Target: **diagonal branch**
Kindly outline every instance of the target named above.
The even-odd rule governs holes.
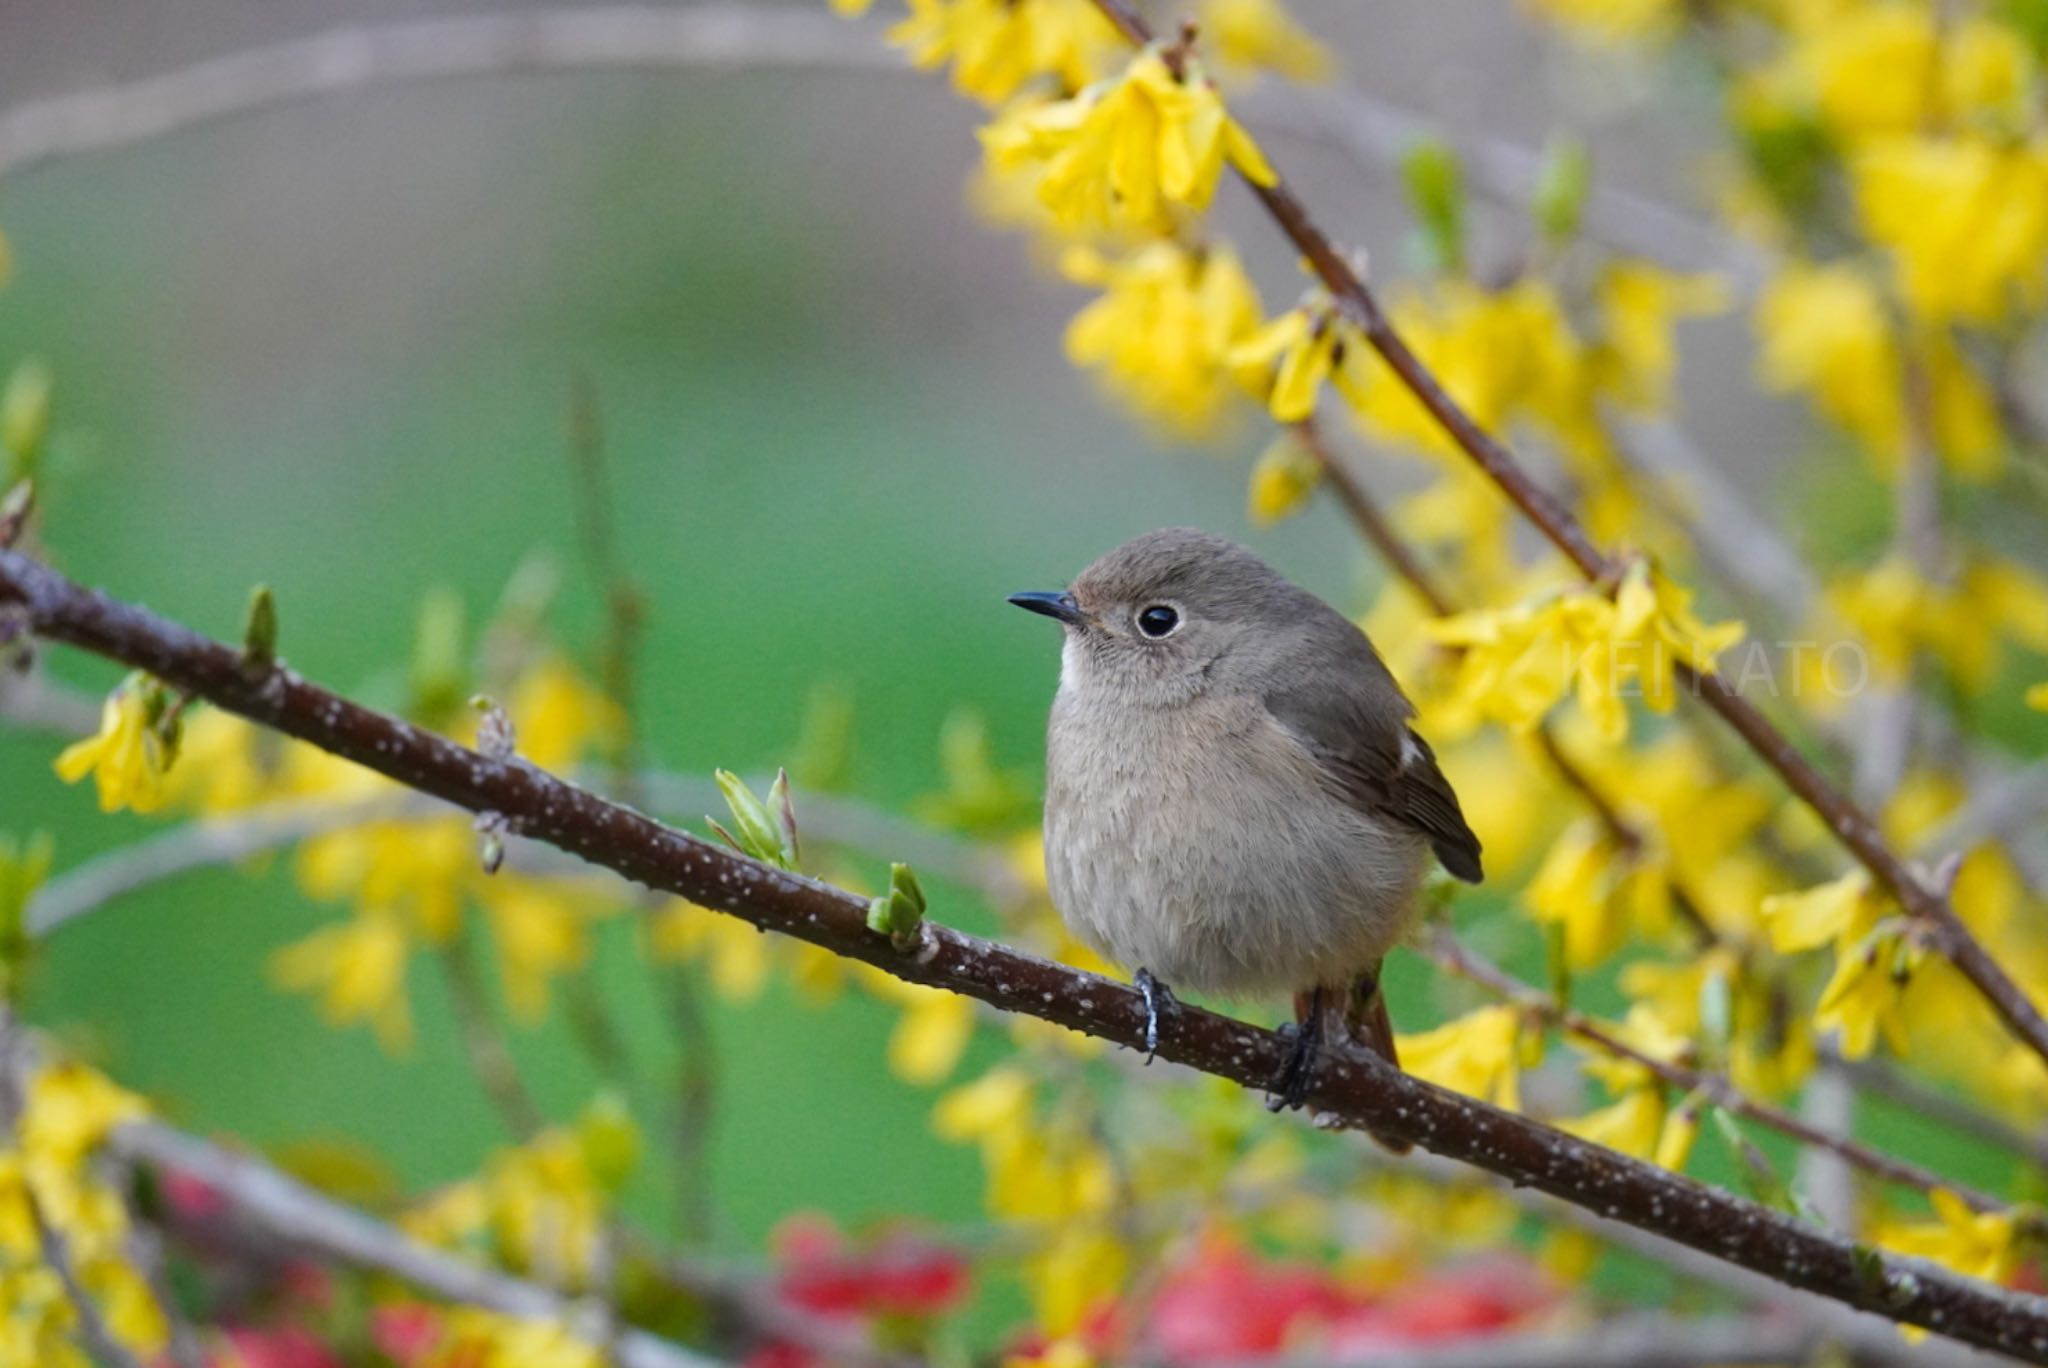
[[[239,652],[139,608],[83,588],[18,552],[0,551],[0,603],[16,603],[34,632],[148,671],[178,688],[468,810],[502,813],[512,828],[637,881],[880,968],[904,980],[951,991],[1135,1049],[1142,1043],[1144,999],[1131,987],[928,922],[904,948],[868,929],[866,899],[815,880],[764,866],[593,795],[516,758],[494,759],[317,687],[280,665],[251,671]],[[1928,1263],[1877,1254],[1730,1194],[1409,1077],[1371,1055],[1333,1052],[1320,1070],[1308,1100],[1330,1125],[1385,1134],[1496,1174],[1794,1286],[2034,1362],[2048,1364],[2048,1301],[1963,1277]],[[1159,1041],[1159,1055],[1254,1089],[1278,1076],[1290,1050],[1284,1037],[1211,1012],[1184,1006]]]
[[[878,44],[847,43],[847,21],[813,4],[712,3],[685,6],[616,5],[487,13],[346,27],[235,52],[136,80],[67,92],[0,109],[0,179],[71,157],[122,148],[198,126],[330,95],[392,84],[492,74],[580,70],[783,69],[910,73],[910,63]],[[1366,167],[1393,167],[1417,140],[1451,136],[1441,124],[1362,89],[1252,92],[1259,124],[1290,135],[1331,142]],[[1709,222],[1626,190],[1599,184],[1589,191],[1583,214],[1586,233],[1637,255],[1726,271],[1748,286],[1762,277],[1759,253]],[[1477,191],[1508,206],[1527,206],[1543,176],[1544,154],[1507,140],[1460,133],[1456,137]]]
[[[127,1161],[195,1178],[223,1196],[237,1217],[268,1236],[325,1261],[386,1274],[434,1296],[521,1318],[562,1322],[575,1329],[588,1319],[586,1305],[573,1298],[417,1242],[387,1225],[323,1195],[267,1165],[151,1120],[121,1127],[108,1138],[110,1148]],[[720,1362],[640,1330],[620,1327],[604,1337],[612,1362],[623,1368],[712,1368]]]
[[[1277,178],[1269,185],[1247,184],[1345,314],[1437,425],[1522,513],[1593,584],[1608,588],[1620,582],[1628,563],[1601,550],[1567,506],[1526,471],[1511,451],[1479,425],[1408,345],[1369,286],[1318,225],[1286,182]],[[1675,667],[1682,682],[1744,740],[1934,939],[1937,946],[1977,989],[2015,1035],[2048,1061],[2048,1020],[1956,915],[1946,896],[1892,850],[1876,824],[1850,797],[1834,786],[1756,706],[1715,673],[1697,671],[1680,661]],[[1152,42],[1153,32],[1127,0],[1095,0],[1098,9],[1135,45]]]
[[[1530,1012],[1549,1025],[1589,1043],[1607,1055],[1636,1064],[1669,1085],[1687,1093],[1696,1092],[1730,1112],[1777,1131],[1805,1145],[1826,1151],[1880,1178],[1927,1193],[1947,1189],[1979,1212],[2008,1211],[2009,1207],[1995,1196],[1881,1152],[1849,1136],[1833,1133],[1739,1090],[1728,1077],[1664,1059],[1629,1044],[1614,1030],[1526,984],[1463,945],[1446,931],[1440,931],[1426,949],[1428,956],[1447,971],[1481,985],[1505,1001]]]

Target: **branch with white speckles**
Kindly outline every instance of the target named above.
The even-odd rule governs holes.
[[[240,652],[138,608],[77,585],[20,552],[0,551],[0,604],[13,604],[32,632],[150,672],[177,688],[472,812],[500,813],[511,829],[644,884],[875,966],[907,981],[955,992],[1136,1049],[1146,1020],[1142,997],[1128,986],[928,922],[899,949],[896,940],[868,929],[867,900],[845,890],[759,864],[554,777],[517,758],[491,758],[311,684],[280,664],[252,669]],[[1399,1138],[1794,1286],[2032,1362],[2048,1364],[2048,1301],[1963,1277],[1925,1263],[1876,1254],[1752,1202],[1409,1077],[1373,1056],[1333,1051],[1319,1069],[1308,1102],[1329,1124]],[[1167,1021],[1158,1053],[1167,1059],[1259,1090],[1279,1075],[1290,1048],[1275,1032],[1185,1006]]]

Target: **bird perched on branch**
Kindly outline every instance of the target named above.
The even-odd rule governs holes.
[[[1162,1016],[1171,1014],[1170,984],[1236,999],[1294,993],[1297,1027],[1287,1067],[1274,1085],[1276,1108],[1304,1102],[1325,1033],[1338,1027],[1394,1062],[1394,1039],[1378,983],[1381,961],[1412,920],[1431,851],[1453,876],[1481,880],[1481,848],[1429,746],[1409,725],[1415,711],[1365,635],[1351,621],[1235,543],[1194,529],[1169,529],[1145,534],[1101,556],[1064,590],[1017,593],[1008,601],[1064,624],[1061,678],[1049,721],[1044,829],[1048,884],[1055,904],[1076,935],[1109,958],[1133,969],[1147,1005],[1146,1044],[1156,1049]]]

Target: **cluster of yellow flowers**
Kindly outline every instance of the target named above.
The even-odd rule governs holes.
[[[0,1308],[0,1363],[46,1365],[50,1368],[88,1368],[92,1361],[78,1340],[79,1309],[66,1285],[67,1274],[90,1302],[107,1333],[142,1361],[154,1361],[167,1345],[168,1324],[147,1278],[131,1259],[129,1215],[122,1197],[96,1172],[93,1156],[111,1130],[144,1114],[140,1101],[84,1066],[63,1061],[38,1068],[26,1083],[14,1132],[0,1144]]]
[[[602,1097],[588,1106],[574,1126],[547,1130],[520,1145],[491,1156],[479,1175],[450,1185],[404,1215],[400,1224],[412,1235],[435,1244],[480,1254],[553,1288],[574,1292],[597,1290],[611,1262],[606,1258],[615,1198],[637,1163],[641,1137],[622,1103]]]
[[[1669,715],[1690,674],[1710,674],[1744,629],[1696,613],[1667,510],[1645,505],[1612,420],[1674,410],[1680,323],[1732,307],[1729,283],[1595,252],[1539,212],[1526,259],[1481,281],[1465,264],[1454,163],[1424,158],[1410,174],[1435,264],[1386,294],[1388,316],[1420,361],[1479,426],[1538,453],[1542,478],[1571,492],[1595,538],[1632,549],[1614,582],[1586,587],[1518,542],[1511,506],[1378,356],[1356,313],[1318,289],[1270,313],[1243,258],[1206,219],[1228,171],[1267,191],[1278,175],[1225,96],[1263,71],[1316,80],[1333,64],[1276,0],[1200,0],[1198,33],[1133,49],[1092,0],[911,0],[891,39],[988,109],[979,196],[1000,219],[1028,227],[1066,280],[1095,292],[1066,329],[1066,355],[1119,402],[1176,439],[1214,441],[1259,411],[1287,427],[1251,467],[1249,510],[1266,523],[1304,508],[1324,476],[1304,425],[1340,416],[1367,440],[1420,461],[1399,519],[1467,610],[1430,620],[1412,590],[1391,587],[1371,614],[1373,635],[1409,682],[1499,877],[1527,873],[1516,905],[1545,938],[1558,993],[1597,973],[1624,1004],[1606,1028],[1641,1059],[1571,1043],[1605,1099],[1556,1109],[1573,1132],[1676,1170],[1689,1163],[1710,1098],[1678,1096],[1648,1060],[1706,1070],[1756,1098],[1781,1097],[1809,1076],[1822,1034],[1853,1060],[1878,1050],[1943,1061],[1985,1098],[2040,1105],[2048,1077],[1860,871],[1820,885],[1822,839],[1810,819],[1687,730],[1631,717],[1629,698]],[[2002,18],[1900,0],[1761,0],[1720,8],[1658,0],[1529,0],[1529,8],[1606,48],[1657,54],[1692,23],[1736,23],[1727,111],[1749,159],[1726,176],[1726,208],[1773,264],[1753,302],[1760,384],[1802,398],[1881,478],[1991,485],[2012,475],[2001,372],[2048,301],[2048,141],[2038,130],[2037,52]],[[1196,1087],[1142,1144],[1121,1141],[1090,1100],[1099,1043],[1018,1018],[1015,1057],[939,1097],[934,1130],[982,1154],[990,1213],[1034,1236],[1018,1267],[1055,1362],[1088,1363],[1083,1327],[1144,1256],[1129,1217],[1138,1201],[1199,1199],[1295,1160],[1244,1144]],[[369,1021],[394,1049],[410,1035],[405,978],[416,952],[447,950],[473,921],[489,931],[513,1013],[535,1020],[613,902],[587,882],[484,870],[470,822],[389,811],[305,842],[294,865],[303,889],[350,912],[276,957],[278,981],[317,996],[333,1022]],[[139,676],[109,697],[101,732],[59,757],[64,778],[95,777],[102,806],[224,814],[280,801],[370,805],[399,795],[369,775],[202,709],[194,715]],[[2012,649],[2048,654],[2048,583],[2008,558],[1966,548],[1933,565],[1901,549],[1831,580],[1824,605],[1869,646],[1880,678],[1903,683],[1931,661],[1966,698],[1997,687]],[[580,1289],[595,1279],[630,1128],[600,1110],[503,1154],[408,1217],[412,1230]],[[888,1065],[904,1081],[938,1086],[957,1072],[977,1022],[973,1004],[673,902],[646,919],[649,956],[698,965],[721,997],[744,1001],[781,976],[817,1002],[853,985],[899,1010]],[[1005,928],[1073,964],[1103,968],[1063,932],[1047,901],[1023,786],[992,764],[986,731],[963,715],[942,740],[947,788],[924,805],[927,818],[1006,846],[1015,885]],[[1521,1002],[1480,1006],[1400,1041],[1416,1075],[1511,1109],[1552,1041],[1542,1016]],[[506,691],[522,754],[551,769],[603,753],[620,723],[612,704],[544,650],[530,655]],[[2048,940],[2027,929],[2041,898],[1987,847],[1963,862],[1951,902],[2029,991],[2048,991]],[[1878,1240],[1993,1277],[2011,1271],[2017,1224],[1936,1193],[1931,1221],[1877,1217]],[[573,1336],[479,1315],[450,1329],[487,1361],[587,1362]],[[1887,835],[1906,850],[1959,807],[1959,791],[1915,769],[1885,812]],[[1571,818],[1556,771],[1560,759],[1593,815]]]
[[[934,1127],[944,1139],[978,1144],[982,1150],[991,1214],[1037,1233],[1039,1246],[1024,1259],[1024,1279],[1034,1298],[1037,1323],[1052,1338],[1071,1336],[1081,1329],[1086,1316],[1114,1297],[1128,1270],[1128,1252],[1116,1224],[1123,1203],[1117,1169],[1111,1153],[1080,1116],[1044,1116],[1037,1114],[1037,1090],[1028,1074],[1013,1068],[998,1068],[943,1097],[934,1113]]]
[[[1431,715],[1447,738],[1462,736],[1483,720],[1495,720],[1524,731],[1535,727],[1567,693],[1575,689],[1578,702],[1602,739],[1615,743],[1629,732],[1623,691],[1633,687],[1654,712],[1670,713],[1679,691],[1679,667],[1711,673],[1716,656],[1740,639],[1740,623],[1703,624],[1692,614],[1690,594],[1640,561],[1632,565],[1613,597],[1587,589],[1568,590],[1504,609],[1470,613],[1442,619],[1428,630],[1440,643],[1460,649],[1455,681],[1432,703]]]

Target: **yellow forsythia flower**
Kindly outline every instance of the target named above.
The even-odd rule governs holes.
[[[1595,387],[1604,379],[1594,349],[1578,336],[1556,288],[1548,280],[1526,276],[1496,291],[1462,279],[1445,279],[1395,293],[1390,306],[1393,322],[1420,360],[1479,425],[1492,433],[1504,433],[1515,422],[1532,421],[1554,434],[1573,453],[1599,445]],[[1380,383],[1344,391],[1369,429],[1376,434],[1420,452],[1461,459],[1454,444],[1430,412],[1403,384]],[[1637,336],[1628,343],[1642,350],[1646,339]],[[1610,360],[1605,375],[1623,374]]]
[[[860,975],[877,997],[902,1005],[903,1011],[888,1042],[887,1057],[891,1072],[904,1081],[917,1085],[932,1085],[943,1081],[957,1065],[972,1036],[975,1023],[973,1001],[959,994],[908,982],[864,965]]]
[[[616,703],[584,680],[560,656],[549,651],[523,673],[512,689],[506,710],[516,725],[517,747],[521,755],[543,769],[558,770],[572,766],[593,750],[616,744],[624,719]]]
[[[581,1339],[571,1327],[556,1321],[524,1319],[471,1307],[457,1307],[438,1318],[439,1334],[425,1362],[440,1368],[588,1368],[602,1368],[613,1359],[608,1349]]]
[[[273,796],[276,775],[258,761],[259,746],[269,743],[257,727],[242,718],[210,706],[184,721],[178,747],[179,762],[170,770],[166,790],[167,801],[209,816],[241,810]]]
[[[85,1368],[89,1361],[76,1350],[77,1310],[62,1281],[45,1261],[37,1215],[63,1239],[77,1286],[91,1299],[112,1338],[139,1361],[155,1361],[167,1342],[169,1327],[143,1273],[130,1260],[127,1206],[91,1164],[92,1155],[113,1129],[144,1114],[141,1101],[94,1071],[69,1061],[43,1066],[28,1080],[17,1131],[0,1153],[0,1304],[7,1311],[0,1332],[0,1362]]]
[[[1023,1128],[1030,1117],[1034,1093],[1031,1078],[1019,1069],[999,1066],[972,1082],[954,1089],[939,1100],[932,1113],[932,1128],[939,1137],[956,1143],[991,1138]]]
[[[1631,1089],[1618,1100],[1583,1116],[1559,1121],[1558,1128],[1588,1141],[1643,1159],[1650,1159],[1658,1150],[1665,1130],[1666,1108],[1661,1088],[1651,1085]]]
[[[2016,308],[2037,309],[2048,296],[2048,144],[2008,145],[1985,138],[1914,136],[1876,140],[1849,163],[1859,214],[1870,239],[1891,253],[1903,301],[1912,316],[1926,323],[2000,323]]]
[[[457,817],[370,822],[312,838],[301,845],[294,860],[297,879],[308,895],[320,899],[348,898],[358,906],[403,916],[409,931],[432,943],[443,943],[460,927],[465,895],[483,881],[472,823]],[[370,793],[390,788],[384,779],[357,770],[367,784],[355,791]]]
[[[1266,389],[1268,407],[1275,420],[1286,423],[1304,420],[1314,414],[1318,392],[1324,380],[1331,380],[1355,405],[1363,402],[1365,365],[1370,351],[1362,333],[1332,307],[1301,307],[1281,314],[1237,345],[1228,356],[1229,364],[1253,376],[1271,375],[1270,388]]]
[[[2030,687],[2024,696],[2025,705],[2037,711],[2048,712],[2048,681]]]
[[[1589,820],[1573,823],[1555,843],[1523,892],[1523,900],[1537,923],[1562,927],[1565,963],[1576,972],[1598,966],[1621,945],[1632,925],[1650,933],[1660,930],[1669,922],[1669,872],[1661,853],[1647,848],[1625,854],[1617,848],[1598,823]]]
[[[1639,411],[1654,411],[1670,405],[1678,355],[1673,338],[1674,325],[1680,318],[1724,313],[1732,298],[1725,280],[1715,275],[1678,275],[1646,261],[1623,259],[1610,264],[1602,271],[1597,287],[1603,342],[1594,360],[1602,388],[1614,394],[1618,401]]]
[[[982,142],[997,166],[1045,164],[1038,195],[1064,228],[1081,229],[1127,226],[1163,232],[1174,228],[1176,212],[1206,209],[1228,162],[1257,185],[1272,185],[1278,178],[1248,133],[1228,113],[1217,90],[1194,59],[1186,59],[1183,76],[1176,77],[1158,48],[1149,48],[1136,55],[1122,75],[1070,98],[1032,107],[983,129]]]
[[[852,18],[862,16],[871,8],[872,0],[827,0],[833,11],[842,17]]]
[[[167,736],[159,721],[165,708],[162,688],[138,673],[122,683],[104,701],[99,732],[64,749],[53,764],[57,775],[67,783],[75,783],[90,773],[94,776],[100,810],[111,813],[126,807],[142,813],[153,810],[163,802],[166,775],[176,754],[175,735]]]
[[[1436,640],[1462,649],[1451,693],[1440,702],[1438,715],[1454,732],[1490,717],[1522,731],[1531,729],[1573,688],[1580,706],[1604,740],[1618,741],[1628,733],[1623,691],[1635,686],[1654,712],[1668,712],[1676,700],[1676,670],[1680,663],[1705,673],[1713,670],[1716,656],[1740,639],[1744,628],[1736,621],[1707,626],[1691,612],[1691,594],[1638,561],[1632,565],[1612,600],[1590,589],[1578,589],[1503,609],[1467,613],[1440,620],[1429,629]]]
[[[22,1150],[31,1160],[73,1169],[117,1127],[146,1113],[141,1099],[85,1065],[60,1061],[38,1071],[31,1085],[19,1131]]]
[[[701,958],[707,966],[712,988],[728,1001],[750,1001],[764,991],[771,968],[771,951],[767,935],[745,922],[677,899],[657,910],[648,921],[650,950],[658,957],[677,963]]]
[[[2031,64],[2024,43],[2011,28],[1976,15],[1939,16],[1931,6],[1915,3],[1878,3],[1835,7],[1836,12],[1808,26],[1766,78],[1806,105],[1835,133],[1855,138],[1916,132],[1938,119],[1966,121],[2021,113]]]
[[[1850,265],[1806,266],[1794,264],[1779,270],[1759,297],[1754,324],[1762,342],[1757,365],[1762,382],[1774,391],[1808,391],[1819,410],[1877,451],[1896,452],[1904,430],[1904,412],[1900,394],[1901,360],[1877,289]]]
[[[405,991],[405,975],[411,944],[401,918],[387,911],[365,909],[274,953],[270,962],[271,975],[280,988],[319,993],[323,1016],[337,1026],[360,1020],[370,1020],[383,1047],[393,1053],[408,1047],[411,1040],[411,1017]]]
[[[507,1003],[514,1015],[530,1025],[546,1016],[550,985],[556,976],[581,966],[588,958],[588,927],[603,905],[601,891],[566,880],[540,880],[502,875],[483,884],[478,893],[492,935]]]
[[[1930,1195],[1935,1217],[1934,1221],[1910,1224],[1885,1221],[1874,1235],[1877,1243],[1898,1253],[1939,1263],[1965,1276],[2000,1284],[2013,1274],[2019,1254],[2019,1221],[2012,1211],[1977,1212],[1953,1192],[1938,1188]]]
[[[1523,1048],[1520,1013],[1510,1006],[1483,1007],[1434,1029],[1397,1038],[1398,1053],[1407,1071],[1429,1082],[1511,1110],[1519,1108],[1519,1070]]]
[[[1311,454],[1304,449],[1301,439],[1284,431],[1266,449],[1254,464],[1248,488],[1247,515],[1254,526],[1265,527],[1292,516],[1306,506],[1322,477],[1322,468]]]
[[[1201,0],[1196,19],[1206,50],[1224,75],[1251,79],[1268,70],[1298,83],[1313,84],[1327,79],[1333,65],[1327,50],[1290,15],[1280,0]]]
[[[1197,252],[1163,240],[1147,244],[1117,259],[1087,248],[1069,249],[1060,262],[1068,278],[1103,289],[1102,295],[1079,312],[1065,331],[1065,351],[1073,364],[1096,372],[1110,391],[1140,414],[1179,436],[1196,437],[1210,434],[1238,392],[1230,360],[1235,345],[1256,331],[1262,318],[1258,295],[1236,252],[1225,243]]]
[[[1833,942],[1847,947],[1869,933],[1876,926],[1878,909],[1867,872],[1857,869],[1832,882],[1799,892],[1773,895],[1762,900],[1762,913],[1774,949],[1782,954],[1812,949]]]
[[[1902,678],[1922,652],[1941,661],[1966,693],[1980,693],[1995,681],[2003,643],[2009,640],[2035,651],[2048,650],[2048,583],[2015,563],[1991,558],[1975,558],[1950,582],[1931,582],[1906,556],[1894,554],[1862,574],[1845,577],[1828,587],[1827,600],[1870,646],[1877,672],[1885,678]]]
[[[1842,1053],[1852,1060],[1869,1055],[1880,1029],[1895,1052],[1906,1050],[1905,1022],[1901,1006],[1912,976],[1926,956],[1924,947],[1896,934],[1874,933],[1856,945],[1838,947],[1835,971],[1823,990],[1813,1019],[1818,1030],[1839,1030]]]
[[[1023,1263],[1022,1274],[1041,1329],[1055,1338],[1079,1328],[1088,1314],[1115,1296],[1129,1269],[1129,1255],[1116,1233],[1120,1189],[1113,1157],[1086,1127],[1070,1120],[1045,1122],[1033,1117],[1033,1083],[1021,1070],[1003,1066],[947,1094],[933,1111],[933,1128],[943,1139],[980,1142],[987,1183],[986,1204],[991,1214],[1006,1221],[1028,1222],[1045,1240]]]
[[[909,14],[889,31],[889,41],[907,51],[915,65],[928,70],[952,61],[952,83],[959,92],[990,105],[1004,102],[1024,86],[1049,73],[1069,91],[1082,89],[1106,74],[1125,43],[1092,0],[909,0]]]
[[[401,1224],[416,1237],[444,1247],[486,1250],[521,1270],[535,1273],[550,1285],[578,1291],[602,1274],[599,1257],[610,1213],[609,1198],[628,1177],[639,1153],[639,1132],[619,1105],[601,1100],[588,1105],[575,1125],[548,1129],[517,1146],[494,1152],[478,1175],[445,1187],[401,1217]]]

